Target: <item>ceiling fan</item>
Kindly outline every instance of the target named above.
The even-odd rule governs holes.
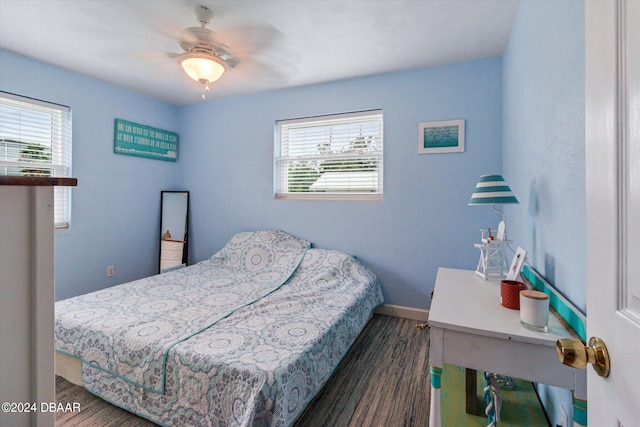
[[[212,11],[204,5],[196,6],[195,13],[196,18],[200,24],[200,27],[192,27],[181,30],[179,44],[185,52],[177,57],[178,62],[189,77],[203,84],[204,90],[201,98],[205,99],[205,91],[209,91],[209,84],[217,80],[231,67],[236,66],[237,62],[229,52],[227,46],[215,40],[214,32],[206,27],[213,15]]]
[[[271,65],[267,64],[256,59],[257,51],[265,48],[273,42],[279,34],[278,30],[265,23],[258,27],[246,26],[237,30],[229,30],[227,36],[230,41],[235,41],[235,45],[231,48],[221,40],[218,34],[207,27],[213,16],[212,10],[202,4],[195,7],[195,17],[201,26],[183,29],[179,34],[179,44],[184,52],[177,56],[177,61],[188,76],[203,85],[202,97],[204,101],[210,84],[218,80],[226,72],[242,64],[245,76],[258,74],[262,77],[286,77],[297,73],[297,69],[284,60],[271,58]]]

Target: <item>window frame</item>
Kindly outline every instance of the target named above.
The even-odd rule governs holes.
[[[367,110],[281,120],[276,120],[274,127],[274,198],[282,200],[348,200],[379,201],[383,200],[384,129],[382,109]],[[340,191],[290,191],[289,182],[290,171],[288,166],[297,160],[321,162],[326,161],[359,162],[376,161],[375,172],[375,177],[364,177],[365,181],[374,183],[373,191],[360,191],[356,190]],[[288,137],[291,130],[312,129],[318,129],[323,128],[328,131],[334,127],[352,124],[360,127],[359,137],[370,138],[369,143],[374,142],[373,150],[362,151],[356,154],[350,152],[353,141],[347,138],[353,138],[352,133],[346,137],[348,150],[337,153],[333,151],[327,154],[293,155],[287,148],[292,143],[302,143]],[[362,126],[373,123],[377,129],[372,134],[362,135]],[[333,148],[330,141],[326,140],[320,142],[316,141],[316,145],[323,144]],[[370,170],[365,165],[354,172],[366,172]],[[323,175],[319,175],[315,183],[305,182],[310,187],[318,182]],[[336,172],[346,174],[351,173],[341,170]],[[293,148],[301,150],[300,145]],[[344,140],[341,144],[346,145]]]
[[[72,120],[71,109],[66,106],[2,91],[0,91],[0,174],[7,175],[26,176],[72,177]],[[71,187],[57,186],[54,189],[54,229],[68,229],[71,221]]]

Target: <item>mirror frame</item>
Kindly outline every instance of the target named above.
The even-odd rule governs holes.
[[[189,191],[163,191],[161,193],[160,219],[159,244],[158,271],[159,273],[163,272],[162,266],[163,244],[162,245],[163,240],[172,240],[162,238],[166,232],[165,229],[166,225],[164,224],[165,204],[165,194],[184,194],[186,197],[186,211],[184,221],[184,236],[182,250],[181,264],[176,264],[179,265],[183,264],[188,266],[188,245],[189,241],[188,237],[189,223],[189,210],[190,198]],[[165,269],[166,272],[174,266]]]

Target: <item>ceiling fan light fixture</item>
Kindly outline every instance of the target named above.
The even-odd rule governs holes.
[[[217,80],[223,75],[227,68],[225,61],[217,57],[217,56],[205,53],[192,53],[194,52],[180,55],[177,60],[188,76],[194,80],[205,84],[213,82]]]

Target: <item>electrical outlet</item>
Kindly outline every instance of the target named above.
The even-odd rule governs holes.
[[[115,267],[112,265],[107,267],[107,277],[113,277],[115,274]]]

